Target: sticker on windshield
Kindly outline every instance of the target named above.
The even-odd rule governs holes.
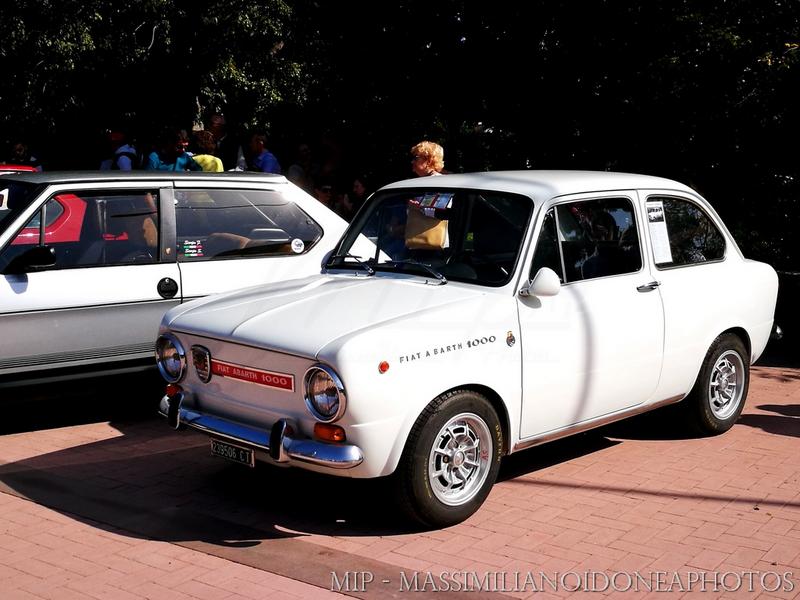
[[[294,238],[291,242],[291,248],[294,253],[299,254],[303,252],[305,247],[302,240],[298,238]]]
[[[419,196],[411,200],[411,203],[425,209],[423,208],[443,209],[452,208],[452,200],[455,193],[449,192],[451,193],[427,193],[422,196]]]

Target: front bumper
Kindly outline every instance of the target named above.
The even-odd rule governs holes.
[[[165,395],[160,402],[159,412],[168,419],[170,426],[176,429],[190,427],[217,438],[241,444],[267,453],[275,462],[282,463],[300,462],[337,469],[346,469],[355,467],[363,462],[363,453],[359,447],[351,444],[334,444],[306,438],[292,438],[296,430],[287,419],[279,419],[269,431],[242,425],[227,420],[193,411],[182,407],[184,395],[180,392],[174,395]]]

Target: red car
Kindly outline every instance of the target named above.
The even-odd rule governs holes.
[[[5,164],[0,164],[0,172],[36,172],[38,168],[31,166],[25,165]]]

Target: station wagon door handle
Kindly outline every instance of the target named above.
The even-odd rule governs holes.
[[[660,281],[652,281],[648,283],[641,285],[637,287],[637,291],[642,292],[646,292],[651,291],[660,286]]]

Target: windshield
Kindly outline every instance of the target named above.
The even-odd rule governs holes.
[[[14,182],[0,179],[0,232],[2,232],[32,202],[37,195],[39,186],[33,184],[20,182]]]
[[[467,190],[410,189],[377,193],[348,231],[328,264],[328,268],[352,268],[369,274],[373,271],[398,271],[411,272],[443,282],[454,280],[489,286],[501,286],[509,282],[515,267],[533,207],[531,198],[507,193]]]

